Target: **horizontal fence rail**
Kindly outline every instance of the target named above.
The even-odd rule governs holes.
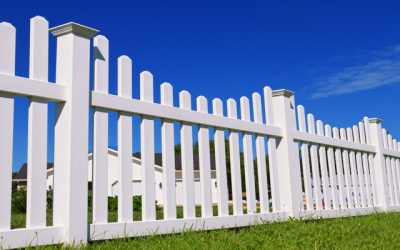
[[[133,85],[132,60],[127,56],[119,56],[117,63],[117,95],[110,94],[109,66],[109,40],[101,35],[95,36],[98,31],[75,23],[69,23],[49,29],[57,39],[56,82],[51,84],[48,79],[49,23],[42,17],[35,17],[31,20],[30,38],[29,77],[15,76],[16,30],[10,23],[0,23],[0,201],[0,248],[13,248],[64,243],[73,245],[84,244],[88,241],[173,233],[189,230],[207,230],[251,225],[286,220],[290,218],[323,218],[353,216],[400,209],[400,143],[382,127],[382,120],[375,118],[366,118],[349,128],[337,128],[316,120],[313,114],[306,114],[303,105],[296,106],[294,93],[287,90],[273,90],[266,86],[261,93],[253,93],[251,98],[229,99],[225,102],[218,98],[210,100],[203,96],[196,97],[194,106],[189,91],[179,91],[178,103],[174,103],[174,87],[166,81],[160,85],[160,103],[155,102],[153,76],[148,70],[140,73],[140,99],[132,98]],[[28,142],[26,183],[13,188],[12,173],[15,96],[28,97]],[[25,227],[13,228],[11,205],[14,192],[23,190],[27,194]],[[117,150],[109,147],[110,113],[117,113]],[[54,129],[54,167],[47,169],[49,131]],[[54,125],[49,125],[48,105],[49,101],[56,104]],[[155,150],[158,133],[160,137],[161,153]],[[89,132],[93,139],[93,151],[89,154]],[[132,144],[140,144],[140,152],[133,152]],[[90,70],[91,50],[94,57],[94,70]],[[93,74],[94,88],[90,91],[89,78]],[[48,194],[52,194],[53,201],[47,201]],[[89,43],[93,36],[93,48]]]

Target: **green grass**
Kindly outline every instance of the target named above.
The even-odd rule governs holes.
[[[261,249],[372,249],[400,249],[400,213],[379,213],[373,215],[333,219],[315,220],[293,220],[285,222],[259,225],[243,228],[227,229],[197,232],[185,232],[177,234],[160,236],[152,236],[104,241],[92,242],[82,248],[87,249]],[[47,247],[42,247],[39,249],[53,249],[60,248],[60,246],[51,246]]]

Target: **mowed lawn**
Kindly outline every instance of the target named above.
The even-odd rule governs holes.
[[[377,213],[371,215],[345,218],[316,220],[293,220],[285,222],[259,225],[243,228],[227,229],[199,232],[187,232],[171,235],[139,237],[135,238],[93,242],[83,247],[86,249],[261,249],[371,249],[400,249],[400,213]],[[50,247],[42,247],[39,249],[49,249],[60,248],[60,246],[54,246]]]

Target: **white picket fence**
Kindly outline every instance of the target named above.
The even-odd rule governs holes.
[[[309,113],[306,118],[303,106],[297,106],[296,113],[293,93],[287,90],[272,91],[269,87],[264,87],[263,98],[257,92],[252,95],[252,116],[250,112],[250,101],[246,96],[240,99],[240,119],[236,101],[230,98],[226,104],[228,116],[224,115],[224,103],[219,99],[213,99],[210,114],[207,99],[201,96],[196,99],[197,107],[192,109],[191,95],[186,91],[179,92],[179,107],[173,103],[173,87],[168,83],[161,84],[161,103],[153,103],[153,75],[147,71],[140,73],[140,100],[132,99],[132,61],[126,56],[118,57],[118,95],[109,94],[108,66],[109,62],[108,41],[103,35],[94,37],[94,91],[89,90],[90,62],[90,40],[98,31],[81,25],[70,23],[49,29],[57,38],[56,84],[48,82],[48,23],[42,16],[31,19],[29,78],[15,76],[16,30],[10,23],[0,22],[0,247],[7,248],[63,243],[78,244],[96,240],[178,232],[184,230],[205,230],[243,226],[272,221],[281,221],[290,217],[319,218],[360,215],[380,211],[400,210],[400,144],[382,128],[380,119],[366,119],[351,128],[343,129],[333,128],[318,121]],[[25,228],[11,229],[11,203],[14,108],[14,95],[29,97],[27,211]],[[118,222],[108,223],[107,182],[108,112],[118,112],[118,180],[120,184],[118,196]],[[46,226],[46,175],[47,153],[47,104],[50,100],[58,105],[55,125],[53,226]],[[131,179],[132,173],[132,116],[140,115],[140,135],[143,192],[141,221],[133,221],[133,212]],[[156,219],[154,151],[154,119],[161,119],[162,156],[164,204],[163,219]],[[183,218],[177,218],[175,186],[174,122],[180,122],[183,193]],[[196,216],[194,196],[193,145],[193,133],[197,133],[199,148],[201,191],[201,217]],[[88,135],[93,130],[93,192],[92,223],[88,225],[88,154]],[[218,190],[218,204],[211,204],[210,129],[214,133]],[[227,133],[229,141],[230,171],[231,185],[228,187],[225,147]],[[93,128],[89,128],[89,108],[93,108],[94,119]],[[244,176],[241,176],[241,150],[244,155]],[[218,207],[218,215],[213,215],[213,205]],[[246,201],[241,197],[244,189],[246,194]],[[242,188],[242,177],[246,184]],[[195,132],[192,125],[197,125]]]

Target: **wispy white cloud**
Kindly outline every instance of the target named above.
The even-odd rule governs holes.
[[[314,86],[315,89],[310,98],[319,98],[337,95],[347,94],[359,91],[377,88],[394,84],[400,83],[400,45],[399,45],[380,51],[372,51],[369,55],[366,63],[350,66],[347,67],[329,76],[320,78]]]

